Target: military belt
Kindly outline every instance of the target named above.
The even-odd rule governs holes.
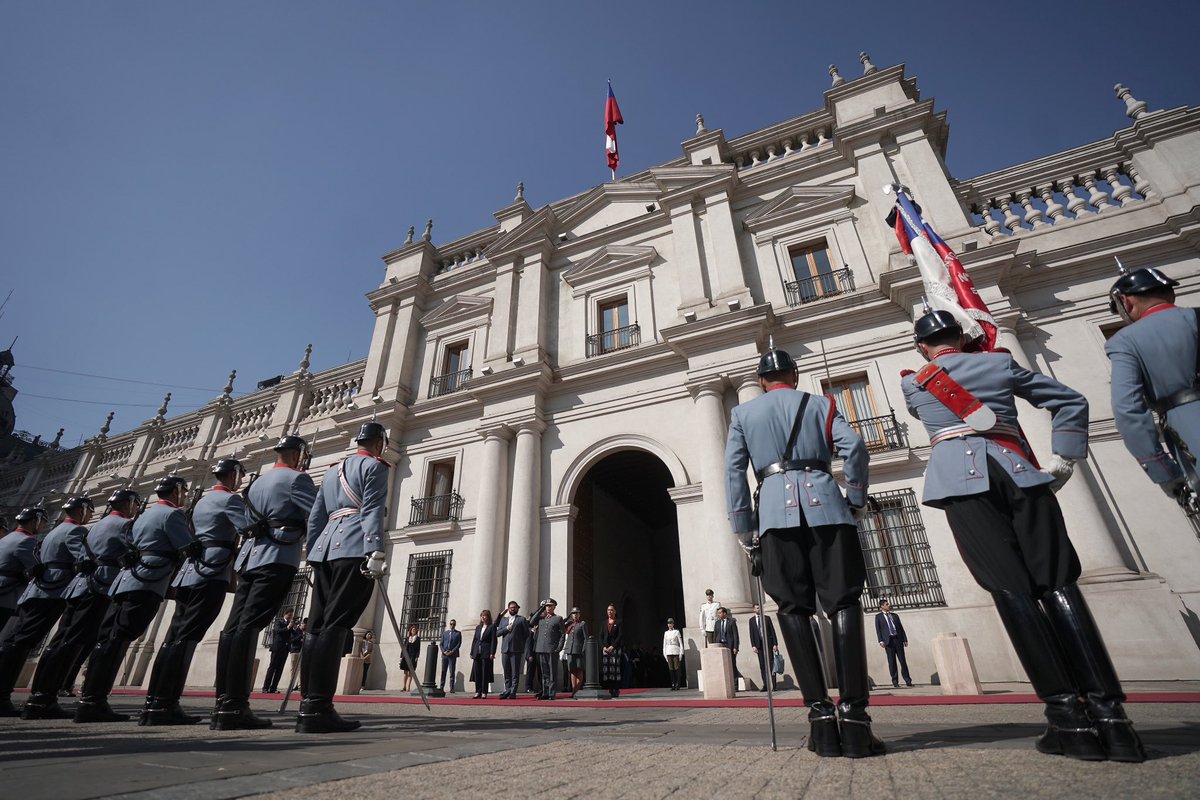
[[[759,484],[769,476],[786,472],[803,470],[810,471],[818,471],[831,474],[831,463],[819,460],[786,460],[771,464],[756,473]]]
[[[1200,387],[1194,385],[1174,393],[1154,403],[1155,410],[1161,415],[1166,415],[1167,412],[1179,406],[1193,402],[1200,401]]]

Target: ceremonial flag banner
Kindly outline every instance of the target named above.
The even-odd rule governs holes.
[[[615,126],[624,122],[610,83],[609,82],[605,113],[605,123],[606,149],[608,165],[615,179],[615,171],[619,164],[619,156]]]
[[[896,189],[897,201],[896,206],[887,218],[887,223],[894,229],[902,250],[914,257],[921,274],[925,289],[927,302],[934,309],[949,311],[958,319],[971,343],[966,349],[973,351],[993,351],[996,347],[997,324],[956,255],[921,216],[920,206],[913,202],[902,189]]]

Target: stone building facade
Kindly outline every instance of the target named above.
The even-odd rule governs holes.
[[[321,373],[302,368],[272,387],[235,399],[229,390],[200,411],[167,420],[165,410],[136,430],[0,472],[0,502],[19,502],[51,491],[104,493],[128,482],[146,489],[164,471],[199,478],[213,459],[233,452],[253,469],[268,466],[275,437],[294,427],[315,443],[314,477],[352,447],[350,435],[373,414],[390,427],[389,594],[395,608],[431,638],[453,617],[468,634],[480,611],[516,599],[528,613],[547,595],[598,625],[610,601],[626,621],[628,643],[657,654],[666,617],[682,620],[688,653],[702,645],[697,613],[707,588],[739,615],[753,602],[746,561],[728,529],[722,461],[729,410],[759,393],[752,371],[770,336],[798,359],[802,389],[831,393],[871,448],[872,511],[860,529],[870,571],[865,607],[887,596],[904,617],[914,678],[925,683],[935,675],[930,639],[950,630],[970,639],[981,681],[1020,680],[1023,675],[989,599],[963,568],[942,512],[918,505],[929,439],[902,409],[899,372],[919,366],[910,331],[922,292],[920,278],[884,222],[893,201],[880,187],[902,182],[968,269],[1018,361],[1079,389],[1091,400],[1090,456],[1059,496],[1085,571],[1082,584],[1125,679],[1200,679],[1200,543],[1195,526],[1143,476],[1113,427],[1103,343],[1119,324],[1106,308],[1116,255],[1129,267],[1156,265],[1181,282],[1180,303],[1193,306],[1200,287],[1200,111],[1187,107],[1153,112],[1117,86],[1132,123],[1105,139],[969,179],[955,178],[945,166],[948,121],[900,66],[877,70],[867,61],[864,76],[835,81],[816,110],[733,139],[699,124],[677,159],[534,210],[519,195],[494,214],[496,223],[455,241],[434,245],[431,225],[385,257],[381,284],[367,296],[376,321],[368,358]],[[367,683],[374,688],[398,685],[398,651],[384,612],[374,603],[359,625],[376,631],[381,654]],[[131,657],[126,680],[140,684],[170,606]],[[1026,407],[1022,420],[1037,452],[1049,452],[1049,417]],[[888,680],[884,653],[870,647],[871,670],[877,682]],[[197,656],[191,682],[211,682],[211,658]],[[741,671],[758,680],[747,649]]]

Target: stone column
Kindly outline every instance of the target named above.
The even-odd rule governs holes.
[[[726,422],[720,382],[714,381],[694,388],[696,414],[695,441],[701,457],[701,474],[703,489],[704,521],[700,532],[702,546],[708,554],[713,588],[719,601],[736,612],[750,608],[749,576],[746,556],[728,526],[728,510],[724,463],[726,436]]]
[[[496,603],[501,602],[499,576],[499,546],[501,534],[500,505],[507,488],[508,443],[511,432],[506,426],[499,426],[483,432],[484,443],[479,486],[479,505],[477,510],[472,555],[469,618],[477,617],[481,609],[494,607]]]
[[[538,603],[537,593],[538,589],[541,521],[540,517],[541,497],[541,435],[546,425],[538,419],[520,425],[516,432],[514,472],[512,479],[512,494],[508,549],[505,602],[515,600],[525,609],[534,610]]]
[[[1088,468],[1083,461],[1076,466],[1076,473],[1056,495],[1068,523],[1069,534],[1079,556],[1083,570],[1080,583],[1132,579],[1137,576],[1127,565],[1084,474]],[[1051,425],[1048,413],[1038,409],[1031,409],[1022,401],[1026,411],[1020,415],[1021,425],[1037,456],[1044,461],[1051,455]],[[1037,370],[1013,328],[1011,320],[998,321],[997,344],[1009,350],[1018,364],[1030,370]]]
[[[738,404],[743,404],[760,396],[764,393],[759,382],[756,374],[750,374],[742,377],[737,385]]]

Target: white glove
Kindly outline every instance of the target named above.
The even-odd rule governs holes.
[[[367,557],[365,565],[365,570],[372,579],[381,579],[387,572],[387,564],[385,560],[385,554],[380,551],[374,551]]]
[[[1051,454],[1045,466],[1042,471],[1056,478],[1050,487],[1053,492],[1058,492],[1065,484],[1069,480],[1073,473],[1075,461],[1072,459],[1062,457],[1057,454]]]

